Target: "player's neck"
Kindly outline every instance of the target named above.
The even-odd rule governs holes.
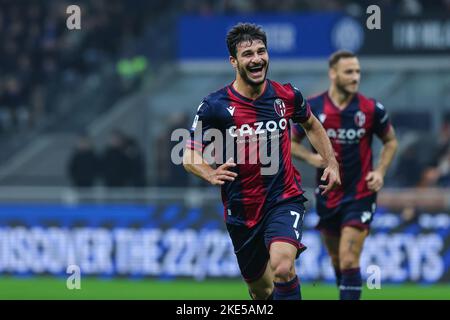
[[[233,84],[233,88],[241,95],[249,99],[254,100],[261,96],[261,95],[264,91],[266,86],[266,81],[259,85],[254,86],[247,83],[241,78],[237,77]]]
[[[354,94],[349,94],[340,90],[333,86],[331,86],[328,92],[329,97],[336,107],[342,110],[346,108],[347,107],[354,96]]]

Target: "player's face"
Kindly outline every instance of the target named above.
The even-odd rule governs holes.
[[[358,91],[360,80],[360,67],[358,59],[355,57],[351,58],[344,58],[340,59],[336,65],[332,69],[330,73],[331,78],[338,90],[347,94],[354,94]]]
[[[231,57],[230,59],[232,64],[237,70],[241,78],[248,84],[254,86],[260,85],[265,81],[268,69],[269,62],[269,58],[267,50],[264,44],[261,40],[255,40],[251,42],[241,42],[237,47],[237,58]]]

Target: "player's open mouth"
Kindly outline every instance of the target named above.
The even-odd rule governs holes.
[[[257,66],[253,66],[248,68],[248,70],[252,75],[253,76],[257,77],[261,76],[264,68],[264,65],[261,65]]]

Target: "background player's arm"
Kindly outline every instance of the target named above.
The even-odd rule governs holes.
[[[371,171],[367,176],[366,179],[369,189],[376,192],[380,190],[384,183],[384,177],[389,167],[392,162],[398,147],[398,142],[396,137],[394,128],[391,125],[389,129],[385,135],[380,138],[383,143],[383,145],[379,162],[375,170]]]
[[[191,173],[207,181],[213,185],[223,185],[227,181],[234,181],[237,174],[226,169],[231,167],[235,167],[236,165],[231,159],[216,169],[213,168],[205,161],[200,153],[187,147],[183,155],[183,165],[186,170]]]
[[[324,181],[328,180],[328,184],[325,186],[320,184],[319,188],[323,189],[322,194],[326,194],[333,189],[341,184],[339,173],[339,166],[334,154],[334,152],[330,141],[322,125],[316,117],[312,113],[308,120],[300,124],[303,128],[308,138],[312,145],[317,151],[325,162],[326,166],[320,181]]]
[[[293,134],[291,141],[291,152],[294,157],[303,161],[305,161],[311,165],[317,168],[325,168],[326,164],[325,160],[317,153],[311,151],[301,144],[302,138],[298,135]]]

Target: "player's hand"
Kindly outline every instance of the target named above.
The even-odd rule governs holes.
[[[322,157],[321,155],[317,153],[313,153],[308,157],[307,162],[311,165],[317,168],[324,169],[322,168],[326,168],[326,162]]]
[[[221,185],[225,184],[226,181],[230,181],[230,182],[234,181],[237,176],[238,175],[234,172],[228,170],[228,169],[236,166],[236,163],[234,163],[232,158],[225,163],[220,166],[216,169],[212,171],[212,173],[208,178],[207,180],[213,185]]]
[[[325,169],[323,174],[321,178],[321,181],[326,182],[328,183],[325,185],[319,185],[319,188],[323,190],[321,194],[324,195],[328,194],[330,191],[336,188],[341,185],[341,183],[339,171],[339,167],[338,163],[336,161],[329,163],[327,167]]]
[[[365,179],[367,181],[367,185],[370,191],[377,192],[383,187],[384,183],[384,175],[380,172],[376,170],[368,173]]]

